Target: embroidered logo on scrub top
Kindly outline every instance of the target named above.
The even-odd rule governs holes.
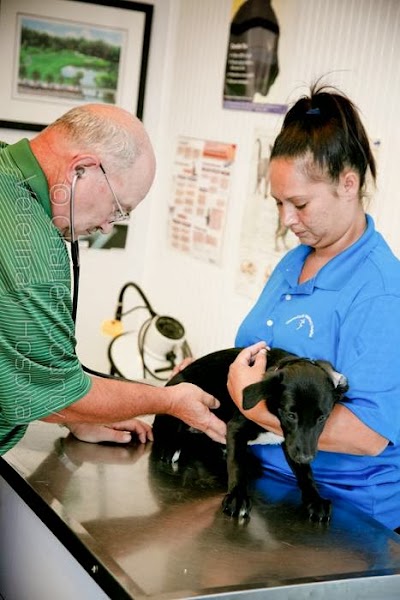
[[[298,330],[308,325],[309,330],[308,335],[309,338],[312,338],[314,334],[314,325],[312,320],[310,316],[306,314],[301,314],[303,315],[298,315],[291,318],[291,319],[287,320],[285,324],[288,325],[293,322],[297,322],[297,325],[296,330]]]

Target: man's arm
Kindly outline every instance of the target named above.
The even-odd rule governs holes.
[[[60,411],[43,418],[42,420],[51,423],[88,423],[101,424],[129,420],[138,415],[153,414],[169,414],[202,431],[217,442],[225,443],[226,425],[209,410],[220,405],[217,400],[196,386],[186,383],[161,388],[145,384],[93,377],[91,390],[81,399]]]

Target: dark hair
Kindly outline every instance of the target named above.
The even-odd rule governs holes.
[[[317,83],[311,87],[310,95],[300,98],[286,114],[282,128],[275,141],[271,153],[271,159],[281,157],[293,158],[305,156],[310,153],[312,157],[314,165],[317,164],[321,171],[328,173],[332,181],[337,181],[341,172],[346,167],[351,167],[358,172],[360,179],[360,189],[364,186],[368,166],[374,182],[376,178],[376,164],[365,129],[362,123],[356,107],[348,98],[336,90],[326,86],[321,86]],[[320,176],[312,166],[307,164],[307,172],[311,177]]]

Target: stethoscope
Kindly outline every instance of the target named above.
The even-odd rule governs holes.
[[[84,167],[77,167],[71,184],[70,203],[70,232],[71,238],[70,242],[71,246],[72,275],[73,279],[72,304],[72,318],[75,325],[76,323],[77,312],[79,293],[80,265],[79,242],[78,238],[75,234],[74,221],[75,189],[78,180],[81,178],[85,171]],[[131,382],[136,380],[129,379],[115,375],[105,373],[94,370],[87,367],[81,363],[83,370],[88,374],[108,379],[114,379]],[[150,386],[151,384],[144,382],[139,382]]]
[[[70,224],[71,246],[71,257],[73,269],[73,291],[72,314],[74,324],[76,324],[77,311],[79,291],[80,264],[79,245],[79,241],[75,235],[74,219],[75,190],[77,181],[83,174],[85,170],[83,167],[77,167],[76,172],[72,180],[70,198]]]

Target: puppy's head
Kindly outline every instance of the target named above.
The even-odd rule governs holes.
[[[279,418],[285,439],[286,450],[292,460],[299,463],[308,463],[313,460],[317,451],[317,443],[325,423],[330,414],[335,403],[342,398],[348,387],[346,378],[335,370],[329,362],[320,360],[313,361],[300,358],[291,358],[282,361],[266,373],[263,380],[244,389],[243,394],[243,407],[247,410],[253,407],[263,399],[266,403],[269,411]]]

